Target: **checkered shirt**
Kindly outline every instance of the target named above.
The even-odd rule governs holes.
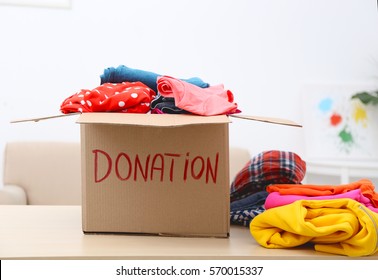
[[[262,152],[252,158],[245,166],[235,177],[231,185],[230,194],[231,201],[233,201],[259,191],[265,190],[268,185],[273,184],[300,184],[305,175],[306,169],[306,163],[296,154],[292,152],[275,150],[271,150]]]

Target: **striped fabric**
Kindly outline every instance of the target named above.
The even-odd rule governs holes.
[[[230,223],[233,224],[248,227],[253,218],[262,213],[266,210],[265,209],[263,205],[251,208],[242,210],[232,211],[230,213]]]
[[[260,153],[251,159],[245,166],[235,177],[231,185],[230,194],[231,201],[239,199],[253,193],[260,191],[265,190],[268,185],[273,184],[299,184],[304,178],[306,170],[306,163],[296,154],[292,152],[275,150],[268,151],[265,151]]]
[[[273,150],[265,151],[253,157],[235,177],[231,185],[230,194],[230,220],[231,224],[242,225],[248,227],[251,221],[258,215],[265,211],[264,203],[267,195],[266,187],[272,184],[300,184],[305,175],[306,169],[306,163],[296,154],[292,152]]]

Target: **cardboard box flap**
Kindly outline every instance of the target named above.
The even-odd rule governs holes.
[[[55,115],[43,117],[39,117],[14,120],[9,123],[33,122],[76,115],[81,115],[76,123],[110,124],[108,123],[119,124],[139,125],[148,126],[178,126],[198,124],[223,123],[229,123],[231,122],[226,115],[210,116],[185,115],[163,114],[153,114],[109,113],[102,112],[100,113],[76,113]],[[278,118],[255,116],[236,114],[228,115],[231,117],[249,120],[269,123],[297,127],[301,127],[303,126],[290,120]]]
[[[207,117],[201,116],[180,114],[176,115],[170,114],[153,114],[111,113],[83,113],[78,117],[77,123],[84,124],[111,124],[145,126],[180,126],[191,125],[212,124],[229,123],[231,122],[226,115],[212,116]]]
[[[55,115],[40,117],[36,117],[23,119],[19,119],[10,121],[10,123],[15,123],[32,122],[37,122],[45,120],[60,118],[63,118],[78,115],[82,113],[71,113],[69,114],[63,114]]]
[[[239,118],[249,120],[264,122],[275,124],[284,125],[289,126],[302,127],[302,125],[296,123],[290,120],[278,118],[266,117],[255,116],[245,115],[236,114],[234,115],[228,115],[231,117]]]

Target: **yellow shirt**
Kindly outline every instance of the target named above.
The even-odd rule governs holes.
[[[250,232],[259,244],[267,248],[285,248],[298,246],[310,242],[315,243],[315,250],[330,253],[350,256],[353,257],[371,255],[378,251],[378,214],[370,210],[355,200],[349,199],[333,199],[331,200],[299,200],[287,205],[282,206],[269,209],[255,217],[251,222],[250,227]]]

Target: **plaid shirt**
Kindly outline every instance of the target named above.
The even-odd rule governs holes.
[[[269,151],[265,151],[252,158],[245,166],[235,177],[231,185],[230,194],[231,201],[237,200],[259,191],[265,190],[268,185],[273,184],[300,184],[305,175],[306,169],[306,163],[296,154],[292,152],[274,150]]]
[[[230,211],[230,223],[232,224],[244,226],[249,227],[251,221],[258,215],[266,211],[264,205],[260,205],[243,210],[234,211]]]

